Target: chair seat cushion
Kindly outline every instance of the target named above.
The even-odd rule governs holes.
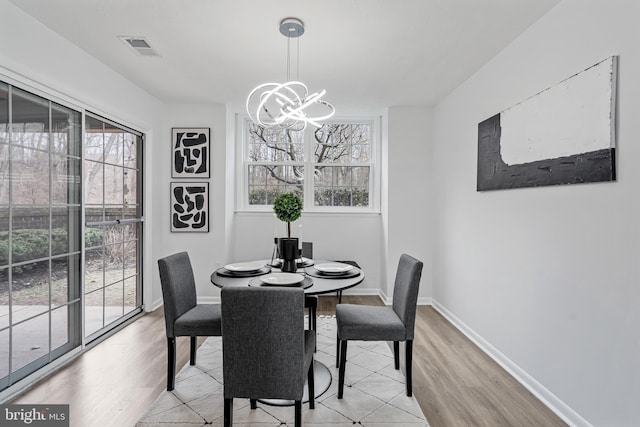
[[[174,324],[174,336],[221,336],[221,309],[219,304],[198,304],[178,318]]]
[[[336,307],[336,315],[338,338],[342,340],[385,341],[404,341],[406,338],[406,328],[395,312],[391,307],[371,306],[351,304],[338,304]]]

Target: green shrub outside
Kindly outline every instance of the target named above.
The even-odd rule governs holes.
[[[29,260],[45,258],[49,257],[49,230],[39,229],[22,229],[20,230],[14,230],[11,235],[12,241],[12,263],[18,263]],[[60,254],[68,252],[68,234],[66,228],[58,228],[51,231],[51,250],[53,254]],[[0,232],[0,266],[8,264],[9,256],[9,231]],[[87,229],[85,232],[85,246],[89,247],[101,245],[103,238],[103,230],[99,229]]]

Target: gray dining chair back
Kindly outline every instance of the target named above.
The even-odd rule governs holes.
[[[418,293],[423,263],[408,255],[402,254],[399,260],[395,278],[392,305],[394,311],[402,321],[404,325],[406,335],[404,340],[413,340]]]
[[[175,386],[176,337],[183,336],[190,336],[190,364],[194,366],[196,362],[197,336],[221,336],[221,312],[219,304],[197,304],[196,285],[188,252],[180,252],[158,260],[158,264],[163,298],[168,353],[167,390],[173,390]]]
[[[347,354],[347,344],[348,340],[371,341],[393,341],[394,351],[394,368],[399,370],[399,342],[405,341],[405,362],[407,395],[412,396],[411,364],[418,290],[423,266],[422,262],[406,254],[402,254],[399,261],[394,284],[393,301],[391,307],[383,306],[371,306],[351,304],[336,304],[337,339],[336,364],[339,368],[338,400],[343,397],[345,369]]]
[[[257,399],[281,399],[294,401],[295,419],[295,426],[301,425],[301,405],[304,393],[305,380],[308,381],[309,408],[314,407],[313,352],[315,345],[315,331],[304,330],[304,291],[299,288],[267,287],[226,287],[221,290],[222,325],[224,396],[224,426],[232,426],[233,398],[248,398],[251,402],[251,407],[255,410]]]

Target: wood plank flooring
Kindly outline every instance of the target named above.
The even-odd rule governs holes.
[[[566,426],[562,421],[456,329],[430,306],[420,306],[417,313],[414,345],[413,382],[414,394],[432,427],[484,426],[491,427]],[[162,308],[146,315],[88,351],[14,400],[13,403],[36,404],[70,403],[71,426],[84,427],[132,427],[166,386],[166,341]],[[331,315],[335,312],[336,296],[322,296],[319,302],[317,314]],[[383,305],[377,296],[346,296],[342,297],[344,303]],[[178,369],[188,361],[189,338],[178,338]]]

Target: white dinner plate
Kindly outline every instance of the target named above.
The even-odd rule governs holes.
[[[230,271],[239,272],[249,272],[256,271],[260,269],[264,266],[264,262],[258,261],[251,261],[249,262],[241,262],[229,264],[225,265],[224,268]]]
[[[323,273],[335,273],[333,274],[341,273],[345,273],[349,271],[354,268],[352,265],[341,263],[323,263],[315,265],[315,269]]]
[[[305,277],[300,274],[294,273],[273,273],[266,276],[261,277],[261,280],[265,283],[271,285],[290,285],[297,284],[303,281]]]

